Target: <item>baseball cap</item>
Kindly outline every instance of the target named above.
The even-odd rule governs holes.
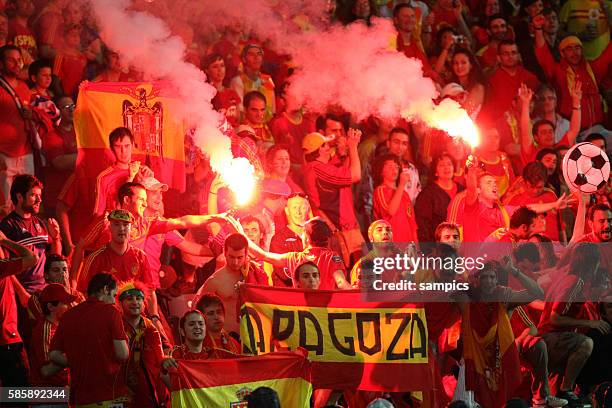
[[[441,96],[442,98],[447,97],[453,97],[466,92],[464,88],[459,84],[457,83],[451,82],[444,86],[441,92]]]
[[[160,181],[153,177],[149,177],[142,180],[141,184],[145,187],[146,190],[155,191],[160,191],[164,192],[168,191],[168,185],[164,183],[160,182]]]
[[[313,152],[319,149],[323,144],[335,139],[332,137],[326,137],[320,133],[316,132],[308,133],[304,138],[302,142],[302,147],[305,153],[308,154]]]
[[[129,223],[133,223],[134,221],[134,217],[129,211],[121,209],[115,209],[117,210],[113,210],[108,214],[107,219],[110,221],[119,221]]]
[[[50,283],[43,289],[39,297],[40,302],[43,303],[54,302],[58,301],[65,304],[69,304],[75,301],[77,297],[69,293],[64,286],[58,283]]]
[[[262,184],[262,192],[264,193],[286,197],[288,197],[291,193],[291,189],[289,185],[285,182],[280,180],[272,179],[265,179]]]

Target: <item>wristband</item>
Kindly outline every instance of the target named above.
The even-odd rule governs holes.
[[[151,320],[155,320],[160,321],[160,317],[157,315],[151,315],[150,318]]]
[[[581,110],[581,106],[577,106],[579,107],[573,107],[573,110]]]
[[[541,31],[544,29],[540,27],[541,28],[535,28],[533,29],[537,31]]]

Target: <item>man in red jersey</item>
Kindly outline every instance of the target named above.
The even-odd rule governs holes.
[[[27,129],[26,117],[32,113],[25,108],[30,99],[31,94],[27,84],[19,79],[23,64],[22,53],[18,47],[11,45],[6,45],[0,48],[0,132],[1,136],[0,141],[0,187],[6,200],[9,196],[9,189],[13,179],[16,175],[25,173],[34,174],[34,162]]]
[[[92,278],[87,288],[88,300],[67,311],[61,319],[50,347],[49,359],[57,370],[69,366],[71,375],[71,402],[77,405],[98,404],[102,406],[125,407],[128,400],[129,392],[126,383],[125,371],[120,367],[129,357],[128,339],[123,328],[121,314],[114,305],[117,292],[117,283],[111,274],[101,273]]]

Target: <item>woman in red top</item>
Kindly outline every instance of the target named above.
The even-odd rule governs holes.
[[[375,189],[374,192],[374,217],[377,219],[385,219],[391,224],[393,229],[395,242],[417,242],[417,231],[414,210],[409,196],[405,189],[410,180],[407,172],[401,170],[401,163],[395,155],[390,154],[382,156],[375,164],[373,171]]]
[[[184,343],[178,346],[171,351],[170,356],[174,359],[197,360],[228,358],[236,357],[237,355],[221,349],[204,347],[204,340],[206,335],[205,316],[198,310],[191,310],[184,314],[179,323],[179,330]]]
[[[466,98],[462,105],[474,120],[481,109],[485,99],[485,80],[475,56],[468,50],[464,48],[456,49],[451,59],[451,67],[452,71],[450,81],[460,84],[467,92]]]

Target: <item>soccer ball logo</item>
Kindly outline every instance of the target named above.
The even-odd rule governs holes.
[[[608,180],[610,175],[610,162],[605,152],[598,147],[590,143],[580,143],[568,150],[563,159],[563,176],[570,189],[574,191],[578,190],[585,193],[593,193],[604,186]]]

